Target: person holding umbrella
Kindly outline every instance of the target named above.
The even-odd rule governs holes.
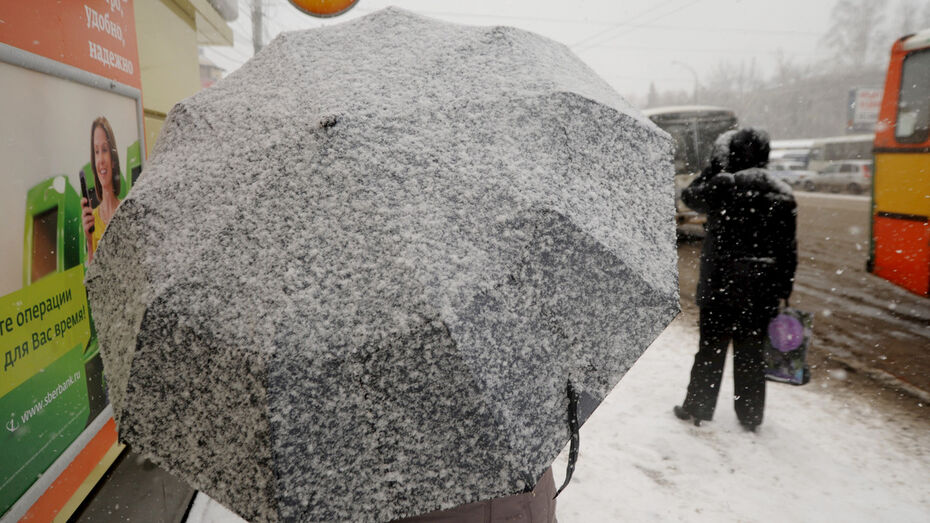
[[[717,142],[711,164],[682,194],[683,202],[693,209],[707,214],[706,233],[702,250],[696,300],[700,310],[700,339],[684,403],[674,408],[674,415],[697,425],[712,419],[722,377],[727,347],[732,339],[734,347],[735,408],[740,424],[753,433],[762,422],[765,396],[763,345],[767,324],[777,313],[779,299],[787,300],[791,293],[797,261],[796,232],[796,204],[790,188],[772,177],[764,168],[768,161],[769,139],[764,131],[750,128],[721,135]]]
[[[483,523],[489,521],[520,521],[526,523],[556,523],[556,490],[551,467],[543,475],[537,484],[531,491],[498,498],[461,505],[450,509],[440,510],[417,516],[396,520],[391,523]]]

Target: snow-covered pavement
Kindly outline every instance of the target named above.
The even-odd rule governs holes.
[[[732,407],[732,362],[729,357],[714,421],[695,427],[672,416],[671,409],[683,399],[697,338],[695,316],[682,314],[653,344],[581,429],[580,457],[572,482],[557,500],[559,523],[596,523],[666,521],[746,522],[819,521],[922,523],[930,522],[930,420],[916,425],[899,420],[893,413],[879,412],[864,398],[826,392],[817,378],[803,388],[773,382],[768,385],[765,421],[756,434],[741,430]],[[201,494],[190,512],[188,523],[242,522],[239,518]],[[564,476],[567,451],[553,464],[557,485]]]
[[[816,381],[802,387],[768,383],[765,419],[757,434],[742,431],[732,407],[732,361],[729,357],[714,421],[696,427],[672,416],[671,408],[683,400],[698,335],[694,316],[681,315],[653,344],[581,429],[580,457],[572,482],[558,499],[559,523],[643,521],[774,522],[779,521],[930,522],[930,420],[920,428],[875,410],[863,397],[843,397],[825,392]],[[566,452],[554,464],[557,484],[564,475]]]

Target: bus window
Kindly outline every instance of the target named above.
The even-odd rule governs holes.
[[[897,124],[895,130],[895,138],[902,143],[923,143],[930,135],[930,50],[910,54],[903,62],[901,84],[898,107]]]
[[[714,141],[722,132],[737,128],[737,119],[733,111],[723,108],[707,106],[673,106],[645,110],[644,114],[673,137],[675,144],[674,162],[676,175],[695,174],[708,164]]]
[[[736,127],[736,122],[735,117],[732,119],[719,119],[715,121],[709,122],[697,129],[697,142],[699,150],[697,152],[696,157],[698,161],[694,166],[694,170],[698,171],[709,163],[713,151],[713,147],[716,140],[723,133]]]
[[[686,207],[680,199],[681,192],[709,162],[713,145],[718,136],[726,131],[737,128],[737,119],[733,111],[725,108],[708,106],[671,106],[644,110],[643,114],[651,119],[657,126],[670,134],[674,141],[675,148],[673,156],[676,194],[676,222],[680,225],[690,224],[697,225],[704,222],[704,216]]]
[[[675,123],[667,124],[665,130],[672,136],[675,141],[675,173],[683,173],[698,171],[697,151],[693,139],[694,125],[690,122]]]

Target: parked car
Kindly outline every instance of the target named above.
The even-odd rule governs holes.
[[[770,162],[767,167],[769,171],[774,177],[783,181],[794,188],[800,185],[805,178],[816,174],[817,173],[805,169],[804,164],[800,162],[779,160],[779,161]]]
[[[871,188],[872,180],[872,160],[844,160],[833,162],[817,174],[803,177],[801,181],[802,188],[809,191],[826,190],[832,192],[840,192],[844,191],[854,194],[860,194]]]

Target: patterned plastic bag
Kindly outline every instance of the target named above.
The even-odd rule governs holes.
[[[800,385],[806,384],[810,379],[810,371],[806,359],[812,338],[813,314],[794,308],[786,307],[774,318],[770,321],[764,349],[765,362],[766,368],[765,372],[766,378],[770,380]]]

